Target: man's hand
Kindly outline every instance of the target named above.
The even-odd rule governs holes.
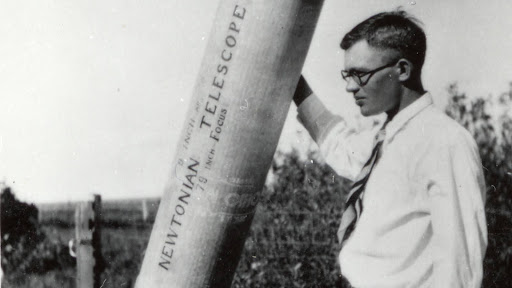
[[[308,96],[310,96],[313,92],[308,84],[302,75],[301,76],[299,80],[293,97],[293,100],[298,107]]]

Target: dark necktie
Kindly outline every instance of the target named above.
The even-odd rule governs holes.
[[[373,151],[370,157],[363,167],[352,186],[345,205],[345,210],[342,215],[340,227],[339,228],[337,234],[339,242],[343,245],[344,243],[350,236],[355,227],[356,223],[360,216],[363,209],[362,202],[362,198],[366,184],[369,178],[373,168],[377,161],[378,160],[382,144],[385,137],[385,130],[386,122],[376,135]]]

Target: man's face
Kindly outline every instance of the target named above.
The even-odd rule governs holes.
[[[401,84],[398,80],[398,68],[396,66],[387,67],[373,73],[366,84],[359,85],[355,80],[350,77],[346,78],[347,82],[346,90],[354,95],[357,104],[360,108],[362,115],[367,116],[375,115],[395,110],[400,106]],[[393,51],[386,50],[386,51],[379,50],[369,46],[366,40],[361,40],[345,51],[345,71],[354,72],[368,72],[386,65],[393,64]],[[368,76],[362,78],[364,79],[368,77]]]

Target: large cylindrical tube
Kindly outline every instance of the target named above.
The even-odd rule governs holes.
[[[138,279],[136,287],[229,287],[231,283],[279,138],[291,101],[292,96],[301,72],[323,1],[319,0],[221,0],[194,90],[174,161],[171,168],[170,180],[162,199]]]

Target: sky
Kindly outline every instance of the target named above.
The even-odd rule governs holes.
[[[95,192],[107,199],[118,199],[161,196],[167,181],[173,157],[219,0],[155,1],[114,0],[69,1],[57,0],[29,0],[23,1],[3,0],[0,9],[0,181],[11,187],[20,199],[34,203],[90,200]],[[467,0],[431,1],[326,0],[303,71],[316,94],[335,112],[350,117],[358,117],[358,111],[351,96],[345,92],[339,71],[343,68],[343,51],[338,47],[342,36],[356,24],[376,13],[401,7],[422,20],[428,41],[427,56],[423,72],[424,85],[433,95],[436,105],[446,105],[446,87],[455,81],[471,97],[505,92],[512,78],[511,52],[512,48],[512,1],[504,0],[487,1]],[[291,146],[301,149],[312,146],[307,134],[297,121],[295,109],[292,104],[278,148],[286,152]]]

